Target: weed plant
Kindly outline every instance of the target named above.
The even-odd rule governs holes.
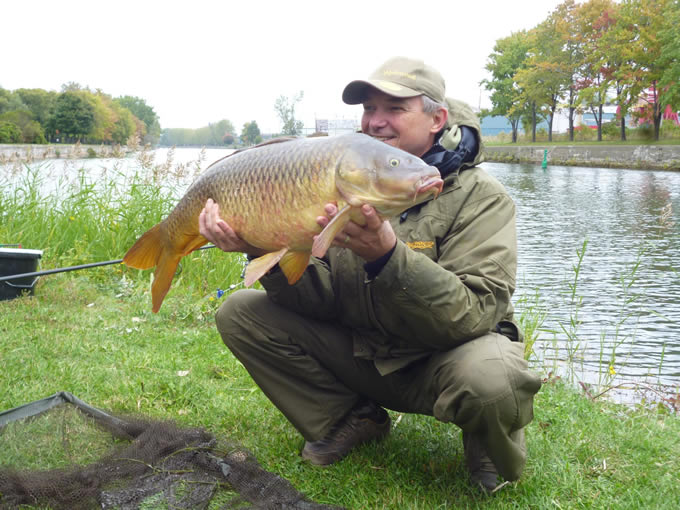
[[[173,165],[172,160],[174,152],[170,151],[166,162],[156,166],[148,152],[142,151],[137,158],[137,169],[129,175],[115,165],[102,175],[94,177],[86,170],[80,169],[74,178],[60,178],[55,182],[46,181],[46,163],[23,167],[25,171],[15,178],[0,173],[0,213],[0,243],[21,243],[23,247],[42,250],[41,269],[51,269],[89,263],[121,259],[139,236],[168,215],[186,188],[187,178],[200,172],[205,156],[204,152],[197,162],[187,165]],[[199,298],[239,284],[244,261],[240,255],[219,253],[203,250],[184,257],[172,287],[180,292],[193,292]],[[92,271],[91,276],[107,284],[124,279],[148,279],[151,274],[120,265]]]

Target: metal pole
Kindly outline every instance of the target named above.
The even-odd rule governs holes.
[[[0,282],[22,278],[36,277],[58,273],[78,270],[121,263],[124,259],[118,259],[107,261],[87,264],[54,269],[6,276],[0,276]],[[197,250],[202,250],[216,247],[213,245],[209,245],[198,248]]]

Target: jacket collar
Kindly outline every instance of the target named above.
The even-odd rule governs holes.
[[[436,167],[439,169],[442,179],[446,179],[451,174],[457,174],[459,170],[460,162],[459,158],[455,157],[455,153],[446,149],[438,143],[436,143],[420,158],[426,163]]]

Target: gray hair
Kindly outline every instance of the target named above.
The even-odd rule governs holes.
[[[422,95],[423,107],[423,111],[426,113],[433,113],[441,108],[448,109],[446,104],[435,101],[426,95]]]

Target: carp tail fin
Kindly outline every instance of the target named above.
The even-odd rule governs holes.
[[[170,253],[167,251],[163,251],[160,256],[154,275],[154,280],[152,286],[152,312],[156,314],[159,310],[163,301],[169,290],[178,265],[182,257],[182,254]]]
[[[167,245],[169,244],[163,239],[160,222],[142,235],[128,251],[123,259],[123,263],[130,267],[138,269],[148,269],[156,267],[152,289],[152,312],[157,313],[169,289],[177,267],[183,255]]]
[[[156,266],[160,257],[161,251],[161,235],[160,224],[157,224],[142,235],[127,252],[123,259],[123,263],[130,267],[138,269],[149,269]]]

